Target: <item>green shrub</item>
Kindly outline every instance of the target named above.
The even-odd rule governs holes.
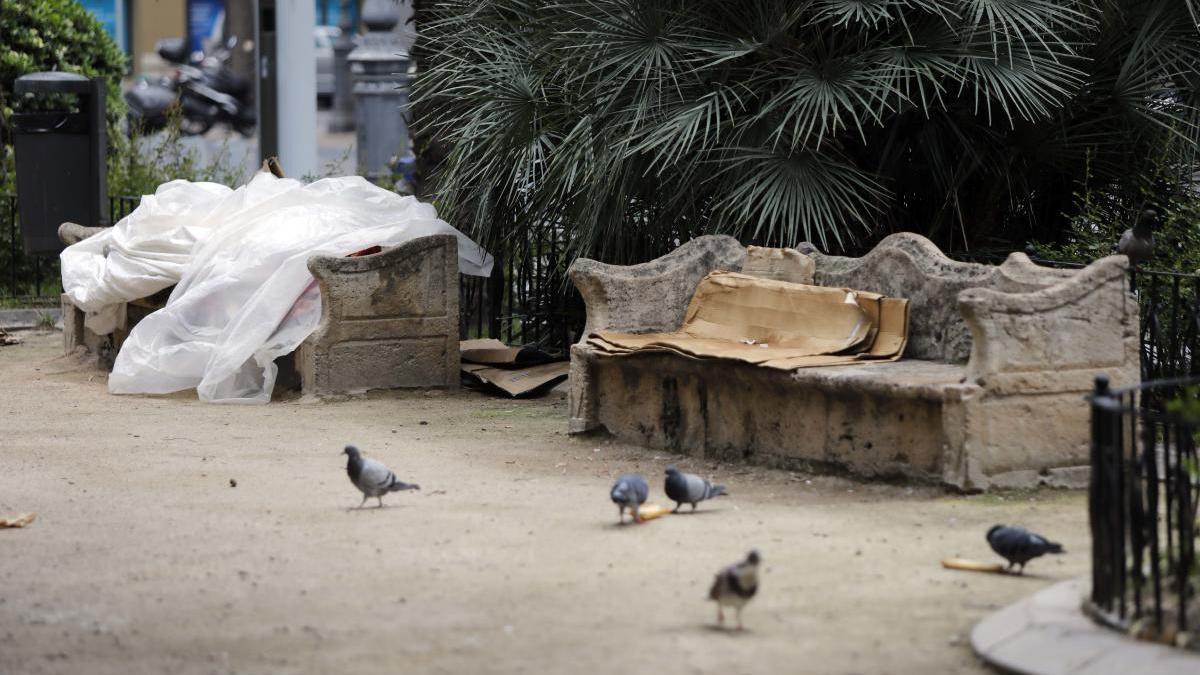
[[[414,85],[414,119],[418,134],[443,141],[450,151],[432,186],[441,212],[488,244],[549,224],[563,228],[576,252],[611,260],[663,252],[682,234],[720,232],[785,245],[808,239],[828,248],[857,249],[894,230],[914,230],[931,236],[945,249],[992,242],[1018,248],[1031,239],[1058,241],[1089,169],[1095,184],[1126,191],[1147,171],[1155,149],[1170,154],[1176,180],[1189,179],[1200,144],[1200,38],[1195,21],[1196,0],[561,0],[438,0],[422,33],[430,61]]]
[[[243,175],[241,165],[233,160],[226,144],[207,162],[203,162],[196,151],[188,149],[183,142],[178,117],[170,119],[165,132],[150,137],[131,137],[124,133],[109,136],[108,187],[110,196],[138,196],[153,193],[158,185],[176,179],[214,182],[234,187],[248,177]]]
[[[68,71],[91,77],[105,77],[107,86],[106,107],[108,126],[108,189],[111,196],[134,196],[151,193],[159,184],[173,179],[206,180],[232,185],[240,179],[240,170],[233,167],[227,152],[218,153],[211,162],[205,163],[183,145],[177,119],[168,128],[166,133],[147,140],[135,140],[127,134],[123,119],[126,107],[122,98],[122,77],[126,70],[125,56],[92,14],[74,0],[39,0],[26,2],[0,2],[0,107],[3,111],[3,122],[0,126],[0,193],[14,191],[13,177],[14,163],[10,133],[12,112],[32,109],[35,100],[12,97],[13,80],[24,74],[45,71]],[[52,105],[62,103],[51,99]]]
[[[0,143],[6,153],[11,152],[10,118],[13,111],[27,109],[28,103],[14,98],[11,93],[15,79],[26,74],[45,71],[73,72],[89,77],[105,77],[107,84],[107,113],[110,131],[116,129],[125,109],[121,94],[121,79],[127,68],[125,55],[91,13],[74,0],[10,0],[0,3],[0,115]]]
[[[1188,273],[1200,273],[1200,194],[1191,183],[1169,188],[1165,177],[1170,171],[1152,171],[1132,193],[1114,190],[1112,184],[1096,185],[1086,181],[1082,190],[1076,194],[1077,212],[1067,219],[1067,224],[1058,241],[1050,242],[1034,241],[1029,247],[1037,257],[1052,261],[1085,264],[1114,253],[1121,235],[1136,222],[1145,208],[1152,208],[1158,212],[1158,224],[1153,234],[1155,242],[1152,258],[1142,264],[1146,269]]]

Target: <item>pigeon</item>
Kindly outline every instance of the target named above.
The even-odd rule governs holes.
[[[1117,252],[1127,256],[1134,267],[1138,267],[1142,263],[1150,259],[1155,245],[1153,231],[1156,224],[1158,215],[1154,209],[1145,209],[1134,226],[1124,231],[1116,247]]]
[[[375,497],[378,501],[378,507],[382,507],[382,496],[390,492],[420,489],[419,485],[402,482],[397,478],[393,472],[380,462],[367,458],[363,458],[358,448],[352,445],[347,445],[342,453],[348,455],[347,472],[351,481],[364,495],[363,499],[358,508],[362,508],[368,498]]]
[[[639,508],[646,500],[648,496],[648,486],[645,480],[640,475],[632,474],[625,474],[618,477],[611,490],[610,496],[613,502],[619,506],[619,522],[623,522],[623,516],[627,507],[630,511],[633,521],[639,522]]]
[[[665,471],[666,477],[664,489],[667,497],[677,503],[673,512],[677,512],[683,503],[690,503],[694,512],[698,502],[719,496],[728,495],[724,486],[712,484],[708,481],[696,475],[680,472],[673,466],[668,466]]]
[[[993,550],[1008,561],[1007,569],[1011,569],[1014,564],[1019,565],[1018,573],[1023,573],[1023,568],[1028,561],[1048,553],[1060,554],[1065,552],[1061,545],[1050,541],[1039,535],[1019,527],[1009,527],[1002,525],[995,525],[988,530],[986,537],[988,542]]]
[[[724,617],[723,608],[727,606],[735,608],[739,631],[743,630],[741,614],[743,608],[755,595],[758,589],[758,568],[761,558],[757,550],[751,550],[745,560],[725,568],[717,574],[709,593],[709,599],[717,602],[719,626],[724,626]]]

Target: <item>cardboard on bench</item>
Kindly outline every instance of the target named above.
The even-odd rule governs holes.
[[[875,293],[790,283],[728,272],[713,272],[702,280],[688,308],[683,325],[677,333],[633,334],[605,332],[591,335],[587,341],[603,353],[618,356],[643,351],[668,351],[692,358],[716,358],[742,361],[767,367],[788,370],[797,368],[899,359],[907,340],[908,300],[885,297]]]

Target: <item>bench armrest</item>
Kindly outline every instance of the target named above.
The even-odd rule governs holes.
[[[586,302],[587,320],[580,342],[586,342],[587,336],[595,332],[612,331],[633,333],[666,332],[678,329],[697,286],[704,276],[715,270],[740,271],[747,252],[733,237],[721,235],[705,235],[687,242],[668,254],[649,262],[630,266],[611,265],[584,258],[576,259],[569,268],[569,276]]]
[[[58,238],[62,244],[69,246],[79,242],[103,231],[110,228],[106,227],[90,227],[67,221],[61,224],[57,231]]]
[[[298,364],[305,393],[325,395],[401,387],[457,387],[459,379],[459,318],[458,239],[452,235],[434,235],[415,239],[377,253],[358,257],[312,256],[306,262],[320,290],[321,318],[319,326],[302,344]]]
[[[1125,256],[1108,256],[1048,287],[1027,292],[1004,292],[983,288],[966,289],[958,294],[958,307],[971,332],[973,343],[967,370],[967,380],[997,393],[1012,391],[1088,391],[1096,373],[1107,372],[1115,381],[1125,385],[1138,379],[1138,304],[1128,289],[1127,275],[1128,261]]]

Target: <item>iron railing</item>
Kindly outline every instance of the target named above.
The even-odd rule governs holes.
[[[1142,381],[1150,381],[1196,375],[1200,375],[1200,359],[1195,358],[1200,344],[1200,275],[1153,271],[1134,271],[1130,273],[1131,286],[1138,297],[1141,320],[1140,326]]]
[[[554,354],[564,355],[570,344],[578,340],[586,316],[582,299],[565,274],[569,261],[566,251],[566,237],[560,228],[544,226],[510,240],[494,251],[495,260],[492,277],[486,278],[460,276],[460,332],[463,337],[494,337],[506,343],[537,347]]]
[[[0,194],[0,302],[8,304],[30,306],[58,305],[61,288],[59,261],[58,256],[43,256],[27,255],[24,250],[20,229],[19,213],[16,196],[12,194]],[[109,200],[109,223],[115,223],[136,208],[140,198],[135,196],[111,196]]]
[[[565,274],[570,262],[567,238],[560,226],[547,225],[517,233],[495,251],[496,263],[491,279],[462,276],[460,287],[460,328],[462,337],[494,337],[508,344],[532,345],[561,356],[579,337],[585,320],[584,302]],[[1200,361],[1194,357],[1200,345],[1200,275],[1142,270],[1130,273],[1130,282],[1141,309],[1141,348],[1143,381],[1200,373]],[[58,259],[24,255],[21,243],[16,196],[0,194],[0,304],[56,304],[60,285]],[[641,262],[666,253],[696,233],[682,231],[662,241],[631,237],[625,242],[632,248],[609,253],[627,261]],[[111,196],[109,208],[110,221],[115,223],[136,207],[139,197]],[[958,258],[981,262],[1001,262],[1003,255],[987,253],[954,255]],[[1039,264],[1077,268],[1083,265],[1036,259]]]
[[[1197,588],[1200,578],[1196,555],[1197,506],[1200,477],[1196,445],[1197,421],[1200,417],[1200,377],[1154,381],[1120,389],[1110,389],[1107,378],[1100,376],[1091,399],[1091,467],[1089,497],[1089,517],[1092,534],[1092,589],[1089,607],[1093,616],[1105,624],[1149,638],[1171,642],[1178,633],[1193,630],[1200,622]]]

